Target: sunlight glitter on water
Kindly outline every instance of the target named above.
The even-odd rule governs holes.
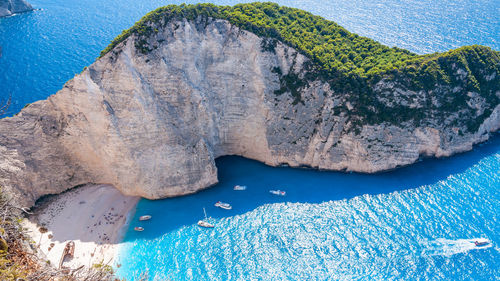
[[[150,234],[129,232],[121,249],[119,274],[127,278],[146,268],[153,275],[174,280],[340,280],[351,279],[382,280],[446,279],[453,280],[491,280],[499,274],[500,253],[496,246],[500,241],[497,211],[500,207],[500,176],[498,172],[500,165],[500,142],[498,138],[470,153],[447,159],[424,161],[414,166],[383,174],[363,175],[298,170],[289,168],[271,168],[253,161],[235,157],[228,157],[218,160],[220,184],[211,189],[192,196],[158,201],[143,200],[138,206],[138,213],[145,212],[154,214],[155,220],[144,226]],[[279,178],[290,196],[285,199],[267,196],[268,184],[255,181],[251,174],[265,174],[267,178]],[[216,226],[213,230],[201,229],[193,222],[203,216],[203,212],[186,213],[181,204],[189,208],[205,208]],[[223,213],[208,203],[220,197],[239,208]],[[349,194],[352,184],[369,188],[373,194]],[[244,193],[231,190],[235,182],[245,183],[249,188]],[[319,189],[305,188],[311,180],[320,178],[323,183]],[[476,247],[473,242],[481,238],[490,240],[490,246]],[[426,184],[412,186],[418,178],[431,178]],[[309,192],[308,200],[302,200],[299,194]],[[259,196],[245,195],[247,191],[256,192]],[[172,212],[182,221],[171,220]],[[238,196],[251,200],[237,201]],[[393,178],[406,178],[409,183]],[[248,175],[242,175],[239,171],[247,171]],[[177,225],[172,228],[168,227],[168,223]],[[461,170],[462,164],[470,167]]]

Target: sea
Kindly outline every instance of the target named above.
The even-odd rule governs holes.
[[[132,280],[147,272],[149,280],[500,280],[500,137],[497,133],[489,142],[476,146],[473,151],[444,159],[425,159],[412,166],[372,175],[279,167],[275,168],[242,157],[228,156],[217,159],[219,184],[196,194],[177,198],[154,201],[144,199],[139,202],[114,265],[118,276]],[[36,11],[0,19],[0,103],[11,98],[11,104],[7,116],[14,115],[26,105],[54,94],[72,77],[94,61],[113,38],[154,8],[170,4],[193,3],[198,1],[118,0],[30,0]],[[481,44],[500,51],[500,0],[342,0],[336,1],[316,0],[294,1],[277,1],[277,3],[306,10],[338,23],[351,31],[389,45],[408,49],[419,54],[438,52],[466,45]],[[195,222],[206,217],[216,228],[203,230]],[[229,202],[233,208],[225,210],[213,206],[216,201]],[[286,196],[280,197],[268,193],[272,189],[286,190]],[[216,5],[231,5],[247,1],[215,1]],[[138,217],[145,214],[153,215],[151,221],[139,222]],[[245,191],[233,191],[235,184],[248,186]],[[485,247],[475,247],[475,240],[490,242]],[[135,226],[142,226],[146,231],[133,232]]]

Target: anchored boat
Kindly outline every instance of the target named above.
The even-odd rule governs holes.
[[[236,185],[235,185],[233,189],[239,191],[247,190],[246,189],[247,187],[246,186]]]
[[[197,224],[201,227],[210,228],[214,228],[214,225],[211,224],[203,220],[199,220]]]
[[[142,227],[134,227],[134,230],[140,232],[144,231],[144,228]]]
[[[142,215],[144,216],[140,216],[139,219],[141,221],[145,221],[150,220],[152,216],[150,215]]]
[[[215,203],[215,206],[223,209],[230,210],[232,209],[232,206],[230,204],[219,201]]]
[[[206,221],[207,219],[207,217],[206,212],[204,207],[203,209],[205,217],[205,220],[199,220],[197,224],[198,224],[198,226],[206,228],[214,228],[214,225],[211,224]]]
[[[281,196],[285,196],[286,194],[286,192],[285,191],[277,190],[270,190],[269,192],[274,195]]]

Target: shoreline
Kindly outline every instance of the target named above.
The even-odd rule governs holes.
[[[135,212],[136,205],[140,198],[136,197],[126,196],[111,185],[85,185],[45,199],[34,208],[34,213],[23,221],[23,226],[28,229],[28,233],[33,240],[39,254],[54,267],[59,267],[62,254],[67,243],[73,241],[75,245],[73,258],[67,256],[63,262],[63,267],[73,269],[83,266],[90,267],[96,264],[100,264],[113,266],[122,241]]]

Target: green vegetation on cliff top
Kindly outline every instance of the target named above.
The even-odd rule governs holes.
[[[156,46],[149,46],[148,38],[171,21],[184,19],[193,20],[197,19],[206,20],[210,18],[227,20],[232,24],[266,38],[263,48],[268,51],[273,51],[277,41],[287,44],[310,58],[313,63],[308,66],[308,72],[304,78],[298,78],[297,74],[281,75],[281,70],[275,70],[280,76],[282,87],[276,93],[291,92],[295,99],[294,103],[301,102],[300,89],[318,77],[329,82],[332,88],[339,92],[353,93],[355,97],[356,113],[370,123],[389,121],[394,123],[394,114],[398,116],[398,122],[413,120],[419,121],[424,117],[422,113],[408,107],[390,108],[380,103],[373,94],[373,85],[383,79],[397,82],[400,86],[409,90],[433,92],[441,87],[449,89],[460,88],[460,94],[455,98],[443,97],[443,119],[450,112],[455,112],[468,106],[464,97],[467,92],[476,92],[494,105],[499,103],[499,99],[495,94],[499,87],[499,75],[490,79],[484,78],[493,73],[500,73],[500,53],[488,47],[475,45],[463,47],[443,53],[420,55],[396,47],[390,48],[371,39],[354,34],[333,22],[299,9],[283,7],[273,3],[251,3],[232,6],[217,6],[212,4],[182,5],[171,5],[159,8],[147,14],[132,27],[114,39],[108,47],[102,51],[100,57],[104,56],[131,35],[136,35],[135,46],[138,51],[144,54],[149,53]],[[476,129],[492,107],[468,126],[470,130]]]
[[[408,51],[396,48],[389,48],[373,40],[353,34],[335,23],[301,10],[287,7],[282,7],[272,3],[251,3],[232,6],[218,6],[211,4],[185,5],[171,5],[159,8],[149,13],[145,16],[130,29],[126,30],[111,43],[100,55],[103,56],[131,34],[149,34],[153,32],[152,22],[157,23],[164,19],[166,23],[173,19],[187,18],[192,20],[200,16],[229,20],[232,24],[261,36],[278,39],[303,52],[321,65],[325,70],[339,70],[348,73],[352,72],[363,76],[401,66],[403,61],[416,56],[416,55]]]
[[[297,49],[312,59],[320,69],[328,73],[339,72],[349,76],[354,76],[363,78],[376,77],[386,73],[400,69],[408,68],[408,74],[424,74],[425,80],[416,82],[432,82],[449,81],[449,74],[444,69],[440,69],[440,65],[451,58],[466,67],[470,59],[477,60],[482,64],[499,68],[499,53],[487,47],[473,45],[441,54],[419,55],[397,47],[390,48],[368,38],[351,33],[336,23],[302,10],[287,7],[283,7],[273,3],[251,3],[232,6],[217,6],[212,4],[182,5],[171,5],[159,8],[147,14],[131,28],[125,31],[111,42],[108,47],[102,51],[100,58],[132,34],[136,34],[140,36],[149,35],[156,31],[153,24],[158,23],[166,24],[171,20],[185,18],[191,20],[201,16],[224,19],[241,28],[252,32],[258,35],[279,40]],[[471,86],[476,86],[477,81],[471,81]]]

